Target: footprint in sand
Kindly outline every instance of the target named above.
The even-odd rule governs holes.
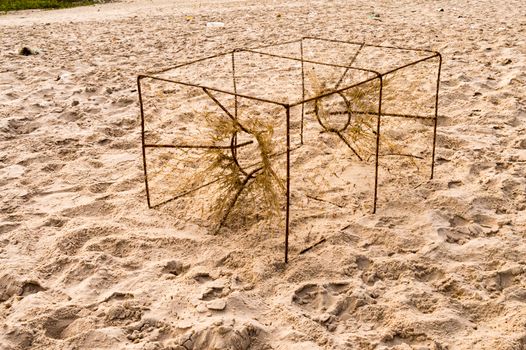
[[[91,240],[99,237],[103,237],[120,232],[120,228],[113,226],[96,226],[92,227],[88,227],[68,232],[58,239],[56,245],[59,251],[63,252],[64,254],[72,256],[77,254],[84,246],[87,242]]]
[[[259,349],[272,349],[260,341],[259,337],[263,332],[259,327],[249,323],[236,323],[235,320],[221,320],[209,325],[194,330],[175,341],[172,348],[184,350],[213,349],[234,349],[238,350]]]
[[[107,192],[105,191],[114,183],[112,182],[98,182],[89,186],[88,189],[91,193],[95,193],[95,194]]]
[[[342,293],[344,294],[349,288],[349,284],[344,282],[339,283],[317,284],[308,284],[303,286],[294,293],[293,297],[293,301],[304,309],[310,312],[325,312],[332,309],[337,302]]]
[[[191,266],[189,264],[185,264],[179,261],[173,260],[171,260],[165,263],[164,262],[162,269],[162,273],[169,274],[175,276],[181,276],[185,274]]]
[[[315,321],[325,326],[329,331],[333,331],[337,328],[338,324],[352,318],[357,309],[365,305],[376,303],[373,299],[361,291],[357,291],[350,287],[349,283],[345,282],[334,282],[323,284],[307,284],[296,290],[292,298],[292,302],[305,312],[305,315]]]
[[[390,349],[408,349],[431,350],[439,350],[448,349],[445,347],[441,344],[433,340],[429,339],[425,333],[418,333],[418,331],[408,332],[401,331],[399,332],[394,332],[383,337],[382,342],[375,348],[385,350]]]
[[[231,292],[229,286],[222,281],[211,281],[204,284],[204,289],[199,298],[204,301],[210,301],[228,296]]]
[[[30,280],[22,280],[10,274],[5,274],[0,276],[0,303],[8,300],[13,296],[25,296],[47,290],[43,287],[42,287],[39,282]]]
[[[488,236],[495,233],[499,229],[492,226],[488,228],[486,220],[477,220],[476,215],[471,219],[459,215],[455,215],[449,219],[449,227],[439,228],[437,232],[440,236],[444,237],[446,242],[462,245],[475,238],[483,236]]]
[[[18,223],[6,223],[4,224],[0,224],[0,235],[3,234],[10,232],[14,230],[20,226],[20,224]]]
[[[35,328],[39,328],[40,325],[44,330],[44,334],[48,337],[54,339],[65,339],[73,334],[67,331],[67,329],[75,320],[79,318],[78,314],[81,310],[81,308],[74,306],[68,306],[66,307],[60,308],[55,311],[50,315],[42,317],[35,319],[30,322],[34,324]]]
[[[440,298],[439,297],[427,292],[416,291],[410,295],[408,299],[411,305],[419,311],[424,314],[430,314],[434,312],[439,306],[439,302]]]
[[[67,217],[77,217],[81,216],[88,217],[94,217],[111,215],[115,208],[115,206],[102,200],[98,200],[88,204],[81,205],[63,210],[60,214]]]
[[[138,301],[131,299],[133,300],[126,300],[107,306],[106,310],[104,307],[100,307],[102,313],[104,311],[104,324],[111,326],[117,326],[128,325],[134,322],[141,320],[144,314],[148,309],[147,307]]]

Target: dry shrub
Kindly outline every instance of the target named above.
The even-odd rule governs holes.
[[[340,111],[337,113],[350,113],[350,123],[344,130],[340,130],[326,126],[330,124],[332,113],[324,108],[323,104],[317,99],[314,103],[314,110],[317,111],[317,117],[325,132],[334,133],[347,145],[360,160],[369,160],[375,155],[377,131],[378,103],[380,84],[379,80],[374,80],[346,90],[339,95],[344,99],[347,105],[345,111]],[[308,77],[310,80],[316,96],[327,94],[335,90],[327,85],[325,82],[321,82],[313,72],[309,72]],[[400,154],[400,147],[387,138],[385,134],[381,134],[380,140],[382,147],[386,147],[389,151],[386,154]],[[389,78],[383,80],[383,88],[390,86],[391,82],[394,78],[394,74]],[[330,82],[336,79],[329,79]],[[386,96],[383,97],[385,102]]]
[[[264,122],[256,118],[248,119],[242,123],[224,114],[205,111],[196,111],[194,115],[202,115],[208,130],[206,137],[210,145],[222,146],[230,145],[236,134],[251,138],[252,143],[249,147],[241,146],[233,152],[231,148],[206,148],[200,162],[207,165],[191,175],[186,182],[178,181],[177,190],[182,193],[191,189],[195,189],[209,183],[213,183],[214,195],[209,207],[212,220],[217,224],[216,230],[220,229],[230,216],[246,217],[254,214],[268,219],[277,217],[283,208],[286,189],[283,180],[275,171],[279,160],[276,150],[273,125],[269,122]],[[351,115],[350,124],[343,130],[329,127],[333,113],[328,110],[335,106],[330,104],[327,109],[322,103],[314,102],[320,124],[325,125],[325,132],[335,133],[361,160],[368,160],[375,154],[379,81],[375,80],[347,90],[340,95],[347,104],[347,110],[342,111]],[[309,78],[317,96],[329,93],[334,90],[320,81],[316,75],[310,73]],[[257,160],[241,167],[235,156],[236,152],[248,152],[248,158]],[[398,147],[382,136],[381,145],[388,148],[391,154],[396,153]],[[384,80],[384,87],[389,84],[389,80]]]
[[[249,152],[245,158],[256,159],[256,161],[246,165],[240,165],[233,153],[231,148],[205,148],[201,162],[208,165],[192,175],[188,181],[178,182],[176,191],[182,193],[190,188],[198,188],[204,184],[213,182],[214,198],[209,207],[213,221],[217,223],[216,231],[222,227],[234,209],[237,216],[244,216],[256,210],[264,217],[275,217],[281,210],[282,198],[286,192],[283,180],[278,176],[275,170],[276,151],[273,138],[274,132],[272,125],[256,120],[247,121],[242,125],[237,121],[222,114],[203,112],[203,116],[208,130],[206,138],[209,145],[223,146],[231,144],[233,137],[243,134],[252,138],[250,146],[243,146],[236,148],[235,152]]]

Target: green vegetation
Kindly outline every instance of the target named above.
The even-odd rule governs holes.
[[[95,3],[95,0],[0,0],[0,11],[24,10],[25,9],[52,9],[72,7],[77,6],[90,5]]]

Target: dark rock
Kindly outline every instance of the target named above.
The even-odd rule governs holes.
[[[19,54],[25,56],[36,55],[39,53],[35,50],[31,49],[27,47],[22,47],[24,48],[20,49]]]

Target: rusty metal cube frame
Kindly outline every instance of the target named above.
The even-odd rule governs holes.
[[[427,50],[392,46],[373,45],[360,42],[345,41],[310,37],[304,37],[297,40],[249,49],[238,49],[228,52],[199,59],[152,73],[139,75],[137,79],[141,118],[141,130],[142,150],[144,177],[148,207],[152,208],[164,204],[187,194],[191,191],[182,194],[161,203],[152,204],[150,196],[146,149],[151,148],[210,148],[231,149],[235,155],[235,148],[243,146],[242,144],[218,145],[151,144],[145,142],[145,114],[143,101],[144,97],[141,88],[141,81],[145,78],[202,89],[230,118],[237,118],[238,97],[273,104],[283,107],[286,117],[286,195],[284,251],[284,260],[286,264],[289,259],[290,204],[291,165],[291,137],[290,114],[291,108],[301,105],[301,125],[300,138],[303,145],[303,124],[305,113],[305,105],[331,95],[341,94],[345,91],[375,80],[379,81],[378,98],[376,131],[374,187],[373,206],[373,214],[377,210],[378,187],[379,153],[382,117],[396,117],[422,119],[431,119],[433,123],[433,129],[432,152],[430,162],[430,178],[433,179],[437,129],[440,78],[442,58],[439,52]],[[236,54],[241,52],[251,53],[300,62],[301,66],[302,99],[293,103],[286,103],[237,93],[236,82]],[[433,59],[438,59],[436,86],[434,93],[434,112],[432,116],[397,114],[382,113],[382,95],[385,77],[402,69]],[[163,78],[161,73],[187,66],[222,56],[231,56],[232,68],[232,92],[203,85]],[[424,54],[421,58],[385,71],[380,71],[352,66],[361,50],[367,47],[396,50],[412,51]],[[328,43],[335,43],[357,45],[358,49],[353,56],[349,58],[349,63],[344,65],[305,59],[303,47],[305,40],[313,40]],[[305,72],[304,67],[305,63],[346,69],[334,89],[316,96],[305,98]],[[340,87],[344,76],[349,70],[358,70],[375,74],[372,78],[365,79],[349,86]],[[267,52],[263,50],[281,45],[299,43],[300,51],[297,56],[291,55],[280,55]],[[231,112],[212,96],[212,92],[232,95],[235,101],[235,112]]]

